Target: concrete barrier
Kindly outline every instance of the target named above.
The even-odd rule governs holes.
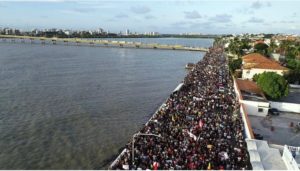
[[[282,156],[282,158],[286,165],[288,170],[299,170],[299,167],[296,161],[292,155],[292,154],[286,145],[285,144]]]
[[[280,111],[287,112],[300,113],[300,104],[293,103],[279,102],[270,101],[270,104],[271,108],[275,108],[279,110]]]
[[[250,139],[254,139],[254,136],[250,120],[248,117],[248,114],[243,103],[241,103],[240,99],[242,99],[242,97],[241,92],[240,92],[236,82],[236,80],[234,77],[232,78],[234,82],[234,88],[236,96],[237,97],[239,102],[240,102],[240,113],[242,117],[243,122],[246,136],[246,138]]]
[[[288,85],[292,88],[300,89],[300,85],[294,84],[290,84]]]

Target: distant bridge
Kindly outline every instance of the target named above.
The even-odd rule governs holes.
[[[195,51],[197,51],[208,52],[208,48],[200,47],[192,47],[180,45],[172,45],[153,43],[131,42],[126,41],[106,40],[94,40],[75,38],[54,38],[38,37],[26,36],[6,35],[0,35],[0,38],[2,42],[10,42],[31,43],[52,44],[71,45],[75,45],[79,46],[84,45],[92,46],[109,47],[131,48],[152,49],[176,50]]]

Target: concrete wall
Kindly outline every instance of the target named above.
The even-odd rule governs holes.
[[[264,72],[275,72],[280,75],[283,75],[284,73],[284,71],[282,70],[278,70],[262,69],[253,68],[251,69],[243,69],[242,78],[245,79],[252,79],[255,74],[262,74]]]
[[[241,114],[244,125],[245,132],[246,136],[246,138],[250,139],[254,139],[254,136],[251,124],[249,119],[248,116],[247,111],[246,113],[245,108],[243,104],[241,104],[240,109]]]
[[[272,59],[278,61],[279,61],[281,55],[277,53],[272,53],[271,56]]]
[[[268,114],[269,104],[270,106],[269,102],[259,102],[255,101],[241,100],[240,102],[244,104],[246,110],[249,115],[252,115],[265,117]],[[262,111],[260,113],[259,109],[259,107]]]
[[[300,89],[300,85],[294,84],[289,84],[289,85],[291,88]]]
[[[284,148],[282,158],[284,162],[288,169],[289,170],[297,170],[299,171],[299,168],[297,163],[293,157],[291,152],[289,150],[285,144]]]
[[[240,113],[242,117],[244,127],[246,136],[246,138],[250,139],[254,139],[254,136],[252,128],[250,121],[248,117],[248,114],[243,103],[241,103],[240,108]],[[239,90],[237,86],[236,80],[237,79],[233,78],[234,82],[234,88],[237,99],[238,97],[239,103],[242,99],[241,92]]]
[[[279,110],[279,111],[288,112],[300,113],[300,104],[292,103],[278,102],[270,101],[270,104],[271,108],[275,108]]]

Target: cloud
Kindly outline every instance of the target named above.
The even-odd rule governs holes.
[[[263,23],[264,21],[264,20],[259,18],[253,17],[249,19],[248,22],[253,23]]]
[[[251,4],[251,8],[258,9],[262,7],[263,5],[261,2],[257,1],[256,1]]]
[[[144,6],[133,6],[135,7],[131,7],[131,11],[134,13],[139,14],[145,14],[150,12],[152,10],[148,7]]]
[[[40,18],[49,18],[49,16],[45,15],[41,15]]]
[[[207,21],[208,22],[204,22],[191,24],[190,28],[201,28],[210,29],[216,27],[213,22]]]
[[[151,15],[147,15],[143,18],[148,19],[152,19],[157,18],[155,16]]]
[[[272,6],[271,2],[267,1],[267,2],[254,1],[251,5],[250,7],[253,9],[260,9],[264,7],[271,7]]]
[[[120,18],[118,19],[122,18],[126,18],[130,17],[126,14],[121,13],[116,15],[115,14],[115,18]]]
[[[202,17],[198,12],[194,10],[195,11],[188,12],[184,12],[185,14],[185,18],[188,19],[198,19]]]
[[[290,24],[291,23],[296,23],[296,22],[292,20],[286,21],[287,20],[282,20],[278,23]]]
[[[231,22],[231,20],[232,16],[227,14],[219,14],[213,17],[211,17],[211,20],[216,22],[225,23]]]
[[[67,14],[84,14],[91,13],[97,10],[95,9],[97,8],[91,7],[83,7],[81,8],[76,8],[63,10],[60,12]]]
[[[175,26],[182,26],[186,25],[191,24],[190,22],[186,21],[177,21],[179,22],[175,22],[170,25]]]

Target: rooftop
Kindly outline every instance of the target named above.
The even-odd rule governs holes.
[[[282,66],[277,62],[273,60],[269,59],[266,57],[258,53],[252,53],[247,55],[246,55],[242,57],[243,61],[243,68],[246,69],[256,68],[263,69],[281,70],[288,70],[287,68]]]
[[[257,140],[251,139],[246,139],[247,146],[250,157],[250,161],[254,170],[287,170],[286,166],[284,162],[281,157],[280,151],[277,149],[270,147],[266,141]]]
[[[236,79],[237,85],[240,90],[244,100],[259,101],[267,101],[261,89],[257,86],[255,82],[248,80]]]
[[[300,89],[292,88],[291,87],[288,95],[289,96],[284,97],[280,99],[281,102],[294,103],[300,104]]]

